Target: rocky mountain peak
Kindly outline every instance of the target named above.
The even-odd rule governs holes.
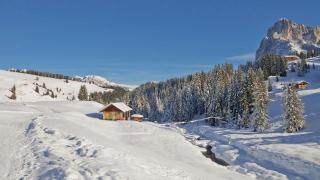
[[[293,54],[297,52],[299,53],[303,51],[308,51],[312,50],[319,51],[320,49],[320,26],[315,27],[311,27],[303,25],[304,24],[299,24],[289,19],[281,18],[268,30],[267,35],[261,42],[260,46],[256,53],[256,59],[260,59],[262,57],[266,54],[284,55]]]

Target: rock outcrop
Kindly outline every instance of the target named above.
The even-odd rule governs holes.
[[[290,20],[286,19],[280,19],[268,30],[267,35],[261,42],[260,46],[256,53],[256,59],[260,59],[262,57],[266,54],[285,55],[309,51],[320,51],[320,26],[315,27],[311,27],[296,23]]]

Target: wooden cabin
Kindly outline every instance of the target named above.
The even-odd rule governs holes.
[[[107,105],[100,110],[103,114],[103,119],[106,120],[129,120],[130,118],[130,112],[132,109],[124,103],[120,102],[116,103],[112,103]]]
[[[135,114],[131,115],[131,120],[137,121],[141,122],[142,121],[144,116],[140,114]]]
[[[301,82],[297,82],[295,85],[296,88],[299,89],[304,89],[308,86],[308,82],[304,81],[299,81]]]

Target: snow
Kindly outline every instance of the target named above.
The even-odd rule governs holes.
[[[136,118],[143,118],[143,115],[139,114],[134,114],[132,115],[131,116],[131,117]]]
[[[101,76],[95,75],[87,75],[89,76],[81,77],[81,79],[82,79],[86,82],[94,82],[95,84],[103,87],[104,86],[117,86],[127,88],[130,90],[132,90],[136,88],[137,87],[136,85],[132,85],[120,84],[112,82]]]
[[[270,99],[269,106],[269,115],[270,127],[266,133],[258,133],[245,129],[239,130],[213,127],[203,122],[195,121],[191,121],[191,123],[169,124],[183,133],[186,138],[195,137],[201,140],[196,140],[195,144],[201,144],[201,146],[212,145],[212,151],[216,156],[230,164],[229,168],[241,173],[246,174],[259,179],[320,179],[320,110],[320,66],[316,63],[316,70],[312,70],[303,77],[298,77],[296,72],[294,73],[288,72],[288,77],[280,77],[280,81],[276,82],[276,77],[271,77],[273,89],[269,94]],[[306,124],[304,129],[297,133],[284,133],[282,117],[283,109],[282,105],[283,96],[282,89],[284,84],[306,80],[309,84],[306,89],[301,89],[297,91],[301,97],[305,107],[305,114]],[[320,62],[320,58],[312,58],[307,60],[308,64]]]
[[[104,105],[93,102],[70,101],[66,98],[76,97],[81,85],[85,84],[89,92],[98,91],[110,91],[110,89],[104,89],[94,84],[71,81],[67,83],[63,80],[41,77],[37,81],[37,76],[0,70],[0,167],[0,179],[121,179],[146,179],[150,180],[169,179],[250,179],[251,177],[219,165],[213,162],[202,154],[205,149],[192,145],[179,133],[174,130],[162,127],[150,122],[123,121],[119,122],[101,120],[101,116],[98,112]],[[54,91],[58,95],[55,99],[35,93],[36,82],[40,85],[45,83],[47,88]],[[15,84],[17,91],[17,100],[12,100],[7,97],[11,95],[9,89]],[[46,92],[45,88],[39,87],[40,93]],[[56,91],[56,88],[61,88],[61,92]]]
[[[288,77],[280,77],[277,83],[275,77],[270,77],[273,89],[269,94],[269,129],[264,133],[257,133],[247,129],[231,129],[211,126],[205,123],[205,118],[184,123],[157,124],[150,122],[120,121],[100,121],[101,115],[97,112],[104,106],[94,102],[67,101],[66,99],[78,94],[81,85],[85,84],[89,92],[98,91],[111,91],[93,84],[70,81],[67,83],[63,80],[41,77],[37,81],[36,76],[12,72],[0,71],[0,179],[146,179],[150,180],[157,179],[320,179],[320,57],[307,59],[307,63],[316,65],[316,70],[312,70],[303,77],[298,77],[296,73],[288,72]],[[283,96],[282,89],[286,83],[305,81],[309,83],[306,89],[300,89],[298,92],[301,97],[305,107],[306,127],[298,133],[283,133],[282,113],[283,109],[282,105]],[[37,94],[34,90],[34,83],[42,84],[43,82],[59,96],[55,99]],[[202,155],[207,145],[211,146],[215,157],[227,163],[227,167],[221,166]],[[17,101],[9,100],[10,94],[9,90],[15,84],[17,88]],[[61,88],[61,93],[55,91],[56,87]],[[46,92],[44,88],[40,88],[40,93]]]
[[[243,175],[236,171],[216,164],[202,155],[202,149],[187,142],[183,136],[176,132],[169,129],[160,127],[150,122],[123,121],[119,122],[100,120],[95,112],[103,106],[95,102],[42,101],[40,102],[28,102],[20,103],[6,102],[0,104],[0,138],[4,141],[0,141],[0,156],[1,160],[0,167],[0,179],[121,179],[146,179],[150,180],[157,179],[250,179],[251,176]]]
[[[0,70],[0,80],[1,84],[0,89],[0,102],[4,102],[12,101],[6,97],[11,95],[10,89],[15,85],[17,90],[17,101],[22,102],[47,101],[58,101],[67,100],[67,98],[71,100],[73,96],[77,99],[78,94],[81,85],[86,85],[89,94],[90,93],[96,91],[111,91],[111,89],[105,89],[93,84],[85,83],[74,81],[69,80],[68,84],[62,79],[58,79],[43,77],[38,77],[40,80],[36,80],[37,76],[21,73]],[[52,90],[57,96],[57,98],[52,98],[49,96],[42,96],[48,89]],[[36,83],[40,85],[39,88],[39,93],[35,93]],[[47,89],[40,87],[45,83]],[[58,93],[57,88],[62,89]]]

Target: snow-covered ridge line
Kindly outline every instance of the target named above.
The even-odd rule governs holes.
[[[136,89],[137,85],[131,85],[121,84],[113,82],[112,82],[101,76],[95,75],[88,75],[83,77],[77,76],[78,77],[83,79],[83,81],[87,82],[91,82],[96,84],[102,87],[109,86],[116,86],[126,88],[130,90]]]
[[[67,76],[60,74],[45,72],[36,71],[32,70],[22,69],[11,68],[6,71],[12,72],[16,72],[34,75],[36,76],[52,78],[69,80],[71,81],[75,81],[91,83],[95,84],[101,87],[107,87],[114,86],[126,88],[130,90],[132,90],[137,87],[136,85],[132,85],[120,84],[113,82],[112,82],[101,76],[95,75],[88,75],[83,77],[79,76]]]
[[[4,102],[13,101],[19,102],[24,101],[24,102],[45,101],[56,101],[77,100],[80,88],[82,85],[86,85],[87,90],[89,94],[95,92],[107,92],[112,91],[112,89],[99,87],[97,85],[84,82],[74,81],[69,80],[52,78],[33,75],[24,73],[12,72],[0,70],[0,80],[1,84],[0,89],[0,102]],[[10,90],[14,85],[16,88],[16,100],[12,100],[8,98],[13,94]]]

